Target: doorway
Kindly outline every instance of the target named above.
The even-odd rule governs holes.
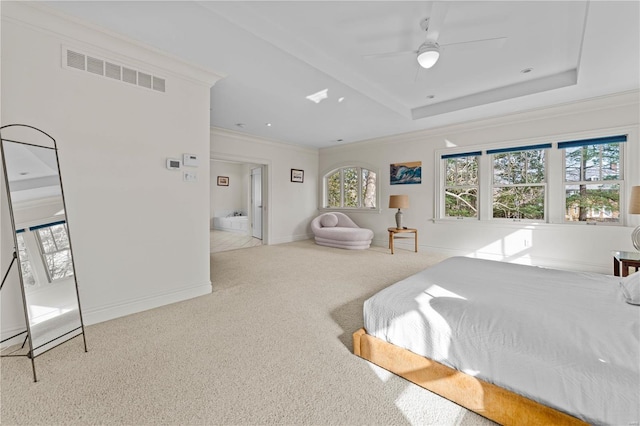
[[[266,218],[267,194],[265,184],[267,180],[268,165],[245,160],[211,156],[210,179],[210,253],[253,247],[268,243],[268,228]]]

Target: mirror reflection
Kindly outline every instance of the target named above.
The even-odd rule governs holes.
[[[18,259],[23,281],[23,288],[34,357],[50,348],[82,333],[82,326],[71,249],[69,241],[63,197],[56,152],[53,148],[32,145],[3,139],[2,143],[10,198],[10,205],[14,219]]]

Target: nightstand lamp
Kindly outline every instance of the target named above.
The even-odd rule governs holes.
[[[409,200],[408,195],[391,195],[389,201],[389,208],[397,208],[398,210],[395,216],[397,229],[402,229],[402,218],[403,214],[401,208],[409,208]]]
[[[631,194],[628,213],[631,214],[640,214],[640,186],[632,186]],[[632,241],[634,246],[636,250],[640,251],[640,226],[635,228],[632,234]]]

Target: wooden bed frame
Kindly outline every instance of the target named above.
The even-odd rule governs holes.
[[[371,362],[422,387],[454,402],[480,415],[503,425],[588,425],[584,421],[487,382],[481,380],[367,334],[363,328],[353,334],[354,354]]]

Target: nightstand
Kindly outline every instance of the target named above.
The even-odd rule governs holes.
[[[629,268],[632,267],[637,271],[640,266],[640,253],[636,252],[616,251],[611,252],[613,256],[614,276],[620,276],[625,277],[629,275]]]
[[[396,237],[396,234],[410,233],[414,233],[415,247],[415,252],[418,252],[418,233],[417,229],[411,228],[404,228],[400,229],[393,227],[388,228],[389,238],[389,247],[391,251],[391,254],[394,254],[394,238],[409,238],[411,236],[405,237],[406,236]]]

